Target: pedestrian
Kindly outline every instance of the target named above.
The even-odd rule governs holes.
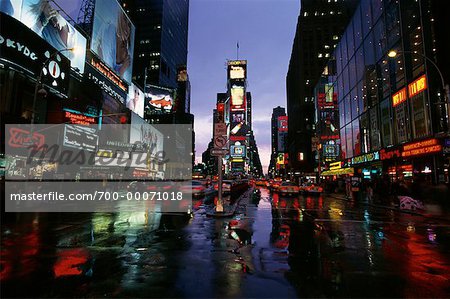
[[[345,181],[346,193],[346,198],[351,198],[351,182],[350,177],[347,177]]]
[[[373,190],[371,182],[368,182],[366,190],[368,202],[371,203],[372,203],[373,194]]]

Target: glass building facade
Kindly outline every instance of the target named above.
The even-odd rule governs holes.
[[[433,24],[435,20],[430,0],[399,1],[391,0],[362,0],[335,49],[328,67],[324,70],[323,77],[316,87],[316,104],[319,93],[326,93],[325,86],[330,86],[336,97],[339,114],[339,127],[340,159],[348,161],[349,167],[353,158],[374,152],[381,162],[382,157],[378,157],[379,152],[399,148],[395,157],[404,159],[395,163],[410,163],[407,158],[414,159],[415,155],[407,156],[402,152],[404,145],[433,138],[439,133],[446,134],[448,121],[443,106],[439,103],[444,102],[442,86],[437,69],[433,63],[436,58],[436,36]],[[435,157],[426,165],[417,165],[415,171],[420,172],[425,168],[436,170],[439,166],[439,157]],[[316,121],[320,122],[320,116],[316,115]],[[441,139],[437,144],[443,144]],[[442,151],[434,154],[441,155]]]

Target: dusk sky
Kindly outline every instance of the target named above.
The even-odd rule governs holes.
[[[270,156],[270,121],[272,109],[279,105],[286,108],[286,96],[285,79],[289,62],[295,30],[300,8],[300,0],[190,0],[189,48],[188,59],[188,70],[192,87],[191,94],[192,105],[191,111],[195,116],[196,148],[196,161],[201,163],[201,155],[206,148],[212,136],[212,110],[214,109],[217,92],[226,92],[226,59],[236,59],[236,45],[239,40],[239,59],[248,59],[248,91],[252,92],[253,108],[253,128],[264,172],[267,172]],[[71,0],[56,0],[75,20],[78,13],[80,2]]]

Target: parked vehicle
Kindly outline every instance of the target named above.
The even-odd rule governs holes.
[[[273,181],[270,185],[269,189],[273,192],[277,192],[279,187],[281,183],[281,181],[279,180],[273,180]]]
[[[315,195],[319,195],[323,192],[323,188],[321,186],[311,183],[303,188],[304,191],[303,192],[308,194]]]
[[[187,185],[184,185],[180,187],[180,191],[184,193],[191,193],[193,197],[198,196],[203,196],[205,193],[205,187],[201,181],[193,180],[191,182],[191,186]]]
[[[299,193],[299,188],[295,183],[289,182],[283,182],[278,188],[278,193],[283,196],[290,195],[298,195]]]

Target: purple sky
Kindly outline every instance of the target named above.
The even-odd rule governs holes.
[[[212,110],[215,105],[216,93],[226,91],[226,59],[236,59],[236,42],[239,41],[239,59],[248,59],[248,91],[252,92],[253,108],[253,127],[260,154],[264,172],[266,172],[269,163],[271,142],[270,133],[270,120],[273,108],[279,105],[286,108],[286,96],[285,81],[300,5],[298,0],[191,0],[190,5],[189,47],[188,70],[192,87],[191,95],[192,101],[192,112],[195,116],[196,148],[197,162],[201,162],[201,156],[212,136]]]
[[[201,162],[201,155],[206,148],[212,136],[212,110],[215,105],[216,93],[226,91],[226,69],[225,65],[227,59],[236,59],[236,44],[239,40],[239,58],[248,60],[248,91],[252,92],[253,106],[253,127],[260,154],[264,172],[267,172],[270,156],[270,121],[272,109],[279,105],[286,108],[286,96],[285,81],[300,5],[300,0],[190,0],[190,14],[188,68],[192,88],[191,93],[192,105],[191,112],[195,115],[196,153],[197,162]],[[75,18],[78,14],[80,0],[56,0],[68,14]]]

